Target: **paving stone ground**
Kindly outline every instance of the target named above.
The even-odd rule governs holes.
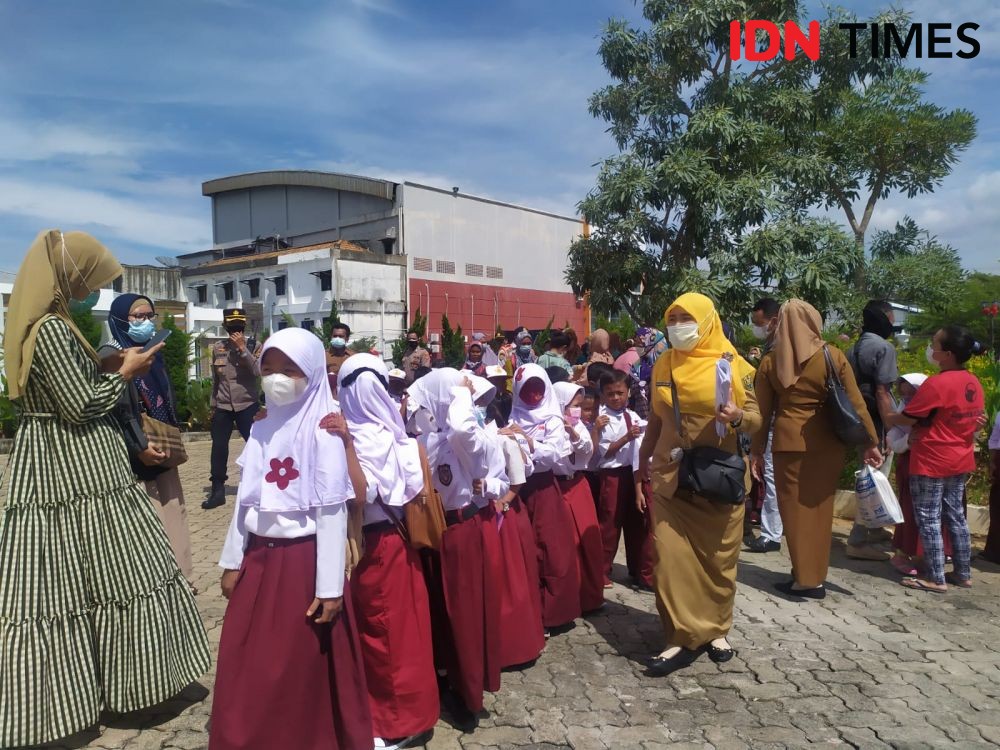
[[[823,745],[863,748],[920,748],[1000,746],[1000,568],[974,562],[975,588],[941,595],[903,590],[888,563],[847,561],[842,551],[847,525],[838,525],[826,601],[797,603],[776,594],[771,584],[787,578],[789,566],[785,552],[742,556],[732,644],[740,651],[730,663],[718,666],[704,657],[689,669],[667,678],[645,677],[644,660],[663,649],[662,636],[652,595],[616,583],[602,612],[577,623],[572,631],[552,638],[538,663],[522,672],[504,673],[501,692],[486,697],[487,715],[474,733],[463,735],[441,720],[427,750],[466,750],[522,748],[580,750],[686,748],[778,748]],[[104,716],[100,727],[47,748],[193,749],[206,747],[214,671],[168,703],[130,717]],[[219,592],[216,562],[233,506],[207,512],[199,508],[208,482],[208,443],[191,444],[191,461],[181,468],[194,547],[197,601],[214,648],[218,644],[225,603]],[[617,566],[615,579],[624,581],[624,568]],[[233,460],[242,443],[233,441]]]

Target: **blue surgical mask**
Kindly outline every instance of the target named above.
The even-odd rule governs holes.
[[[336,349],[342,349],[346,347],[346,340],[342,337],[332,337],[330,341],[332,347]]]
[[[486,407],[476,406],[474,410],[475,416],[478,423],[480,427],[485,427],[486,423]]]
[[[517,347],[518,352],[522,355],[528,355],[531,351],[531,346],[522,344]]]
[[[92,291],[83,300],[71,299],[68,305],[71,312],[79,314],[90,311],[95,307],[99,300],[100,295],[99,291]]]
[[[153,322],[149,320],[133,321],[129,323],[129,338],[138,343],[144,343],[150,340],[155,332],[155,326]]]

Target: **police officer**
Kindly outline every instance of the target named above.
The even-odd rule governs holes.
[[[211,424],[212,447],[211,452],[211,492],[201,506],[206,510],[225,504],[225,486],[229,453],[229,442],[234,424],[244,439],[248,439],[254,416],[260,405],[258,388],[259,362],[262,346],[251,337],[245,337],[246,315],[244,309],[235,308],[223,310],[223,324],[230,338],[215,345],[212,352],[213,388],[211,402],[213,409]]]

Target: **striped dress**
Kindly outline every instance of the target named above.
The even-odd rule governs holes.
[[[30,375],[20,405],[25,413],[15,439],[8,472],[9,488],[0,516],[0,747],[33,745],[58,739],[95,725],[102,709],[124,713],[154,705],[174,695],[207,670],[211,661],[207,638],[188,585],[177,568],[171,548],[147,495],[135,481],[120,432],[112,414],[125,383],[119,375],[101,375],[64,321],[52,316],[40,326]]]

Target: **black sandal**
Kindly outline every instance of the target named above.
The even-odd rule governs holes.
[[[729,648],[719,648],[710,643],[705,646],[705,649],[709,657],[714,663],[719,664],[727,662],[731,660],[736,655],[737,651],[730,646]]]

